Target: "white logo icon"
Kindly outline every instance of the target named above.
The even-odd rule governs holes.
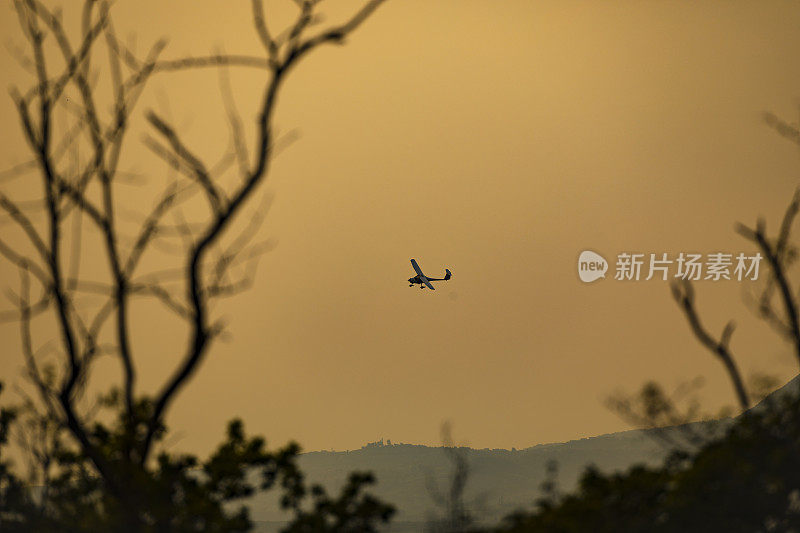
[[[592,251],[586,250],[580,253],[578,261],[578,273],[581,280],[587,283],[595,281],[601,278],[605,278],[605,274],[608,269],[608,262],[600,255]]]

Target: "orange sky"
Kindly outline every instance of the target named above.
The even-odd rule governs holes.
[[[630,2],[548,2],[469,0],[390,0],[342,46],[318,50],[293,72],[278,102],[277,127],[300,135],[276,159],[265,190],[275,198],[258,238],[274,238],[278,246],[263,258],[253,289],[217,307],[231,335],[214,345],[204,367],[177,401],[169,417],[179,448],[205,450],[220,440],[225,421],[236,414],[275,445],[294,438],[308,449],[351,449],[384,436],[399,442],[438,443],[440,422],[451,419],[456,439],[476,447],[523,447],[625,429],[627,425],[603,406],[603,399],[619,388],[631,390],[654,377],[670,387],[701,374],[707,378],[703,398],[709,410],[735,401],[721,366],[695,342],[663,281],[580,283],[575,270],[578,253],[590,247],[611,259],[619,252],[753,251],[733,230],[735,220],[751,223],[762,213],[773,230],[796,185],[800,163],[796,148],[765,126],[759,115],[768,109],[794,122],[800,81],[800,8],[785,1]],[[120,1],[113,8],[118,34],[135,34],[140,53],[160,36],[170,37],[165,59],[215,51],[261,54],[246,2]],[[227,150],[228,133],[214,70],[160,75],[151,82],[135,117],[152,107],[170,116],[195,151],[216,160]],[[766,371],[787,380],[797,369],[786,348],[740,304],[744,284],[703,282],[696,287],[704,321],[717,333],[730,317],[740,323],[732,345],[745,372]],[[185,335],[144,301],[134,309],[134,343],[143,391],[154,391],[172,369]],[[0,98],[0,167],[28,159],[11,99]],[[251,141],[263,72],[233,71],[234,93]],[[132,133],[121,166],[154,181],[164,166],[141,148],[141,132]],[[16,324],[0,326],[4,347],[0,375],[7,380],[22,368]],[[430,276],[451,268],[454,279],[432,292],[407,287],[412,256]],[[6,50],[0,57],[2,84],[26,87],[29,78]],[[17,47],[24,43],[8,3],[0,22],[5,40]],[[96,388],[103,388],[120,375],[116,361],[107,357],[92,377]],[[327,22],[341,20],[360,3],[327,0]],[[154,189],[130,184],[119,209],[142,212],[135,198]],[[4,264],[0,273],[12,288],[17,275]],[[291,1],[267,3],[287,15]]]

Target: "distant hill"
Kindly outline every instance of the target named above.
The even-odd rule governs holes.
[[[687,427],[706,432],[723,430],[733,419],[724,419],[668,428],[632,430],[559,443],[543,444],[520,450],[462,448],[469,460],[470,472],[465,498],[475,502],[471,509],[481,521],[494,522],[518,508],[529,508],[540,495],[540,485],[545,478],[547,462],[556,460],[559,467],[559,489],[566,492],[574,488],[585,467],[592,464],[606,472],[625,469],[637,463],[658,465],[670,450],[657,438],[657,432],[678,433]],[[435,507],[428,488],[431,481],[442,490],[446,488],[451,470],[451,464],[442,448],[409,444],[386,444],[380,442],[367,445],[358,450],[337,452],[321,451],[305,453],[299,459],[300,466],[310,482],[320,483],[330,491],[338,491],[350,472],[356,470],[375,472],[378,482],[369,490],[399,508],[391,532],[421,531],[421,526]],[[280,523],[288,518],[279,510],[277,490],[255,496],[250,502],[251,517],[260,524],[258,532],[278,531]],[[776,398],[800,389],[800,375],[767,397]]]
[[[591,463],[604,470],[618,470],[636,463],[656,464],[665,456],[666,448],[654,439],[651,430],[633,430],[561,443],[545,444],[521,450],[462,448],[470,464],[470,475],[466,493],[467,500],[475,500],[474,510],[483,519],[493,521],[520,507],[529,507],[540,494],[539,487],[545,477],[547,461],[556,460],[559,466],[559,484],[565,491],[573,487],[585,466]],[[428,488],[431,481],[444,490],[452,467],[441,447],[406,444],[372,445],[353,451],[336,452],[324,451],[305,453],[300,458],[299,463],[308,480],[321,484],[330,490],[338,490],[352,470],[372,470],[379,482],[370,490],[398,507],[397,521],[422,522],[435,507]],[[259,521],[279,521],[287,519],[278,508],[276,490],[255,497],[250,504],[252,519]]]

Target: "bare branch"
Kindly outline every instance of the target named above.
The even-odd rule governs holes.
[[[734,387],[739,404],[742,410],[747,410],[750,406],[750,401],[737,366],[729,349],[729,342],[735,326],[732,321],[726,324],[719,341],[715,340],[705,329],[701,323],[694,304],[694,290],[689,280],[681,280],[675,282],[671,285],[673,297],[682,309],[690,325],[693,332],[700,342],[704,346],[718,357],[724,365]]]
[[[319,45],[328,42],[342,44],[347,35],[351,33],[361,25],[385,0],[371,0],[346,23],[328,30],[306,41],[292,50],[286,63],[290,63],[294,58],[299,57]]]
[[[243,128],[240,116],[236,108],[227,68],[219,68],[219,83],[222,96],[231,130],[234,151],[241,178],[246,178],[248,171],[248,162],[249,156],[246,145]]]
[[[28,270],[35,275],[44,288],[50,287],[52,282],[48,274],[38,266],[35,262],[28,258],[17,252],[9,245],[0,238],[0,254],[13,264],[20,268]]]
[[[153,236],[157,233],[158,225],[161,219],[174,203],[177,197],[181,191],[176,182],[169,185],[157,204],[141,227],[140,232],[130,253],[124,267],[124,271],[125,277],[130,278],[138,262]]]
[[[47,264],[50,260],[50,253],[42,238],[36,230],[33,224],[22,212],[13,201],[8,198],[5,194],[0,193],[0,207],[9,214],[9,215],[25,233],[34,247]]]
[[[234,262],[239,255],[246,251],[247,246],[252,240],[256,233],[260,228],[272,202],[272,196],[265,196],[262,201],[260,206],[254,210],[254,214],[240,233],[225,249],[221,254],[214,267],[215,277],[211,284],[214,285],[219,284],[229,268]]]
[[[29,271],[24,268],[20,269],[21,292],[19,302],[20,326],[20,330],[22,342],[22,349],[29,377],[36,387],[43,403],[48,409],[49,413],[56,413],[54,402],[54,398],[37,364],[34,353],[31,329],[31,321],[37,310],[30,305],[30,286]],[[46,301],[49,303],[49,297]],[[47,304],[42,307],[46,308]]]
[[[50,93],[47,97],[52,101],[57,100],[68,83],[74,76],[79,75],[82,79],[86,80],[86,72],[81,67],[88,58],[93,44],[107,22],[108,6],[104,2],[99,19],[86,33],[77,53],[73,54],[67,37],[60,20],[37,0],[25,0],[32,12],[36,14],[52,31],[61,49],[67,64],[65,71],[51,85]],[[26,101],[36,93],[32,92],[26,95]]]
[[[788,242],[792,225],[800,207],[800,189],[795,192],[793,198],[784,215],[778,237],[775,246],[775,253],[778,259],[785,269],[789,267],[796,257],[796,250]],[[777,330],[782,336],[791,338],[792,333],[791,326],[773,309],[771,303],[777,281],[774,275],[770,275],[755,307],[757,314]]]
[[[313,20],[313,3],[305,0],[299,3],[300,12],[294,25],[289,32],[287,41],[289,49],[292,50],[296,49],[298,42],[301,37],[303,32]]]
[[[755,231],[742,224],[737,224],[736,231],[746,238],[756,243],[766,258],[772,273],[778,285],[786,314],[796,357],[800,363],[800,323],[798,319],[798,313],[797,306],[782,263],[776,249],[768,241],[765,235],[765,220],[759,219]],[[798,197],[796,195],[788,210],[796,214]]]
[[[779,134],[783,137],[799,145],[800,145],[800,129],[796,126],[788,123],[771,113],[764,113],[763,118],[767,125],[773,128]]]
[[[163,303],[168,309],[184,319],[191,320],[193,317],[191,310],[177,300],[168,290],[161,286],[154,284],[132,284],[130,286],[132,293],[153,296]]]
[[[106,215],[101,213],[100,209],[90,202],[85,196],[83,191],[77,188],[58,176],[54,176],[54,180],[57,192],[64,195],[68,198],[94,221],[100,229],[105,230],[109,227],[109,221]]]
[[[269,56],[270,60],[269,64],[273,68],[277,65],[278,57],[278,47],[276,41],[272,39],[266,24],[262,0],[252,0],[252,7],[254,23],[257,33]]]
[[[203,163],[185,146],[171,127],[154,113],[151,111],[147,113],[147,118],[154,128],[162,134],[169,143],[175,153],[192,171],[195,178],[206,191],[210,203],[214,211],[218,216],[226,207],[226,200],[222,197],[222,193],[217,189]]]

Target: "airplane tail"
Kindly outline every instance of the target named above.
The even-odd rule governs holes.
[[[451,277],[452,276],[450,271],[448,270],[450,269],[446,269],[446,274],[444,278],[444,280],[449,280]]]

